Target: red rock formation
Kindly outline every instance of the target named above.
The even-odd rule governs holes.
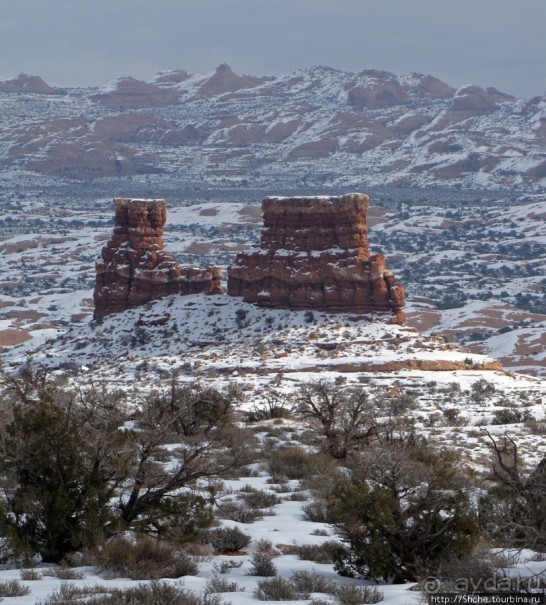
[[[183,268],[170,253],[164,250],[163,229],[166,219],[167,204],[165,200],[116,199],[115,225],[113,235],[102,251],[101,257],[96,266],[96,280],[94,294],[95,310],[94,314],[95,318],[145,304],[150,301],[174,294],[191,294],[201,292],[212,294],[223,294],[223,289],[220,282],[221,270],[216,267],[205,270],[194,268]]]
[[[244,300],[263,306],[296,309],[309,309],[365,313],[377,311],[393,313],[393,321],[403,322],[404,288],[385,267],[385,257],[380,254],[370,255],[367,233],[367,219],[368,197],[363,194],[350,194],[338,197],[265,198],[263,204],[264,227],[261,238],[261,247],[239,254],[234,263],[228,270],[228,295],[243,296]]]

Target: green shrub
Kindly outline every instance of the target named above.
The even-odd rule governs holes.
[[[391,579],[395,582],[416,581],[423,577],[436,574],[443,560],[450,557],[463,557],[473,550],[480,536],[477,513],[472,506],[467,493],[467,478],[458,470],[456,454],[445,451],[437,453],[424,446],[396,444],[384,445],[362,452],[351,477],[339,478],[331,497],[332,520],[348,548],[336,555],[335,566],[340,574],[376,580]]]
[[[511,408],[503,408],[496,411],[490,423],[494,425],[513,424],[522,422],[526,419],[527,415],[519,410]]]

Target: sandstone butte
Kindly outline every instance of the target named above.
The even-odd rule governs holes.
[[[238,254],[233,265],[228,270],[228,295],[242,296],[245,301],[266,307],[277,308],[323,310],[332,312],[391,313],[393,323],[403,323],[404,288],[386,268],[384,254],[370,254],[367,231],[368,196],[359,192],[337,197],[271,197],[264,199],[262,206],[264,223],[259,247]]]
[[[221,271],[217,266],[204,270],[196,268],[181,267],[176,259],[164,249],[163,230],[167,213],[167,202],[163,200],[133,199],[120,198],[115,200],[115,225],[112,237],[101,251],[101,257],[96,266],[96,279],[94,292],[95,318],[122,311],[129,308],[137,307],[153,300],[175,294],[184,295],[204,292],[208,294],[224,294],[221,284]]]

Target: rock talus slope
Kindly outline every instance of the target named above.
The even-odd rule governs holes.
[[[116,208],[114,233],[102,251],[101,257],[96,266],[96,280],[94,292],[95,318],[145,304],[150,301],[174,294],[184,295],[205,292],[209,294],[224,293],[220,284],[221,270],[215,267],[204,270],[193,268],[181,267],[176,259],[164,249],[163,232],[167,211],[167,202],[163,200],[152,200],[119,198],[114,200]]]
[[[393,322],[403,322],[404,288],[386,268],[384,255],[378,254],[370,255],[367,233],[367,219],[368,197],[363,194],[349,194],[342,196],[315,197],[266,198],[262,205],[264,221],[260,247],[239,254],[228,271],[228,293],[233,296],[242,296],[245,301],[273,308],[308,309],[365,313],[374,312],[393,312]]]

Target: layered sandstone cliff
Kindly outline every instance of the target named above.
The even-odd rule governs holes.
[[[206,270],[182,267],[170,253],[164,250],[163,229],[166,220],[167,204],[165,200],[127,199],[115,199],[115,225],[112,237],[102,250],[101,257],[96,266],[96,280],[94,294],[95,309],[94,318],[99,317],[142,305],[150,301],[174,294],[190,294],[202,292],[210,294],[222,294],[223,290],[220,282],[221,272],[219,268],[213,267]]]
[[[240,254],[228,271],[228,295],[243,297],[245,301],[268,307],[298,309],[312,309],[338,312],[347,311],[360,313],[389,312],[393,314],[393,321],[403,322],[404,288],[386,268],[384,255],[378,254],[370,255],[367,233],[367,219],[368,197],[363,194],[350,194],[339,197],[322,197],[266,198],[262,205],[264,221],[260,247]]]

